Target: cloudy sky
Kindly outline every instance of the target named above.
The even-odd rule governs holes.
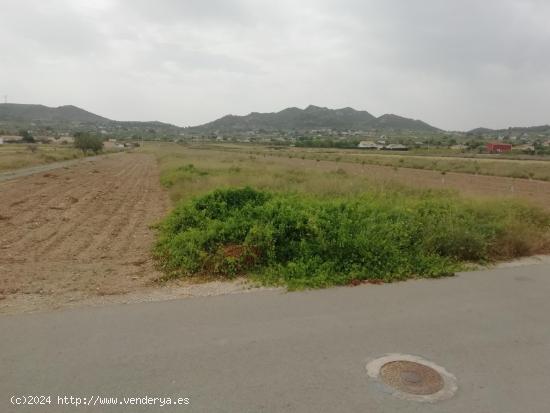
[[[349,106],[379,115],[393,113],[424,120],[441,128],[463,130],[479,126],[500,127],[550,123],[550,0],[535,0],[161,0],[0,0],[0,94],[17,103],[40,103],[52,106],[72,104],[117,120],[160,120],[184,126],[204,123],[229,113],[272,112],[291,106],[305,107],[310,104],[335,108]]]

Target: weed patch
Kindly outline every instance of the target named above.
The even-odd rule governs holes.
[[[169,188],[173,186],[175,182],[184,181],[192,181],[194,178],[208,175],[208,172],[201,170],[197,169],[193,164],[188,164],[174,169],[165,174],[161,178],[161,183],[164,187]]]
[[[365,280],[389,282],[419,277],[439,277],[453,274],[467,262],[485,262],[504,257],[523,255],[548,246],[549,214],[534,208],[508,202],[478,203],[447,194],[384,191],[331,199],[312,195],[262,191],[246,188],[218,190],[179,204],[158,227],[159,237],[153,252],[158,264],[169,276],[194,276],[207,273],[225,277],[247,274],[266,284],[286,285],[291,289],[323,287],[361,282]],[[521,234],[520,240],[514,239],[513,234]]]

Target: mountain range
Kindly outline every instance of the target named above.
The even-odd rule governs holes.
[[[550,125],[540,125],[542,126],[522,127],[512,127],[505,129],[495,129],[483,128],[483,127],[474,129],[468,132],[468,134],[476,135],[505,136],[517,135],[528,134],[543,134],[550,135]]]
[[[387,114],[377,117],[366,111],[356,110],[352,108],[332,109],[311,105],[303,109],[293,107],[271,113],[262,113],[254,112],[243,116],[229,115],[205,124],[191,127],[179,127],[171,124],[155,121],[115,121],[72,105],[53,107],[35,104],[0,103],[0,126],[24,127],[30,124],[75,130],[90,128],[106,128],[112,130],[152,131],[157,133],[174,134],[184,133],[188,134],[239,133],[251,131],[299,131],[321,129],[329,129],[344,130],[351,129],[368,131],[375,130],[384,133],[395,131],[426,132],[441,132],[443,131],[425,122],[391,114]],[[529,127],[519,127],[503,129],[476,128],[467,133],[474,135],[497,136],[511,134],[519,135],[523,133],[550,134],[550,125]]]
[[[14,128],[21,128],[46,127],[51,127],[55,130],[62,129],[73,131],[106,129],[110,131],[118,130],[131,131],[138,133],[143,131],[152,130],[167,134],[176,134],[184,129],[167,123],[155,121],[116,121],[93,113],[72,105],[68,105],[57,107],[51,107],[35,104],[26,104],[0,103],[0,130],[2,124]]]
[[[242,132],[254,130],[264,130],[268,131],[279,130],[343,129],[368,130],[400,130],[433,132],[440,130],[420,120],[415,120],[391,114],[382,115],[378,118],[366,111],[359,111],[352,108],[332,109],[311,105],[303,109],[292,107],[273,113],[263,113],[253,112],[244,116],[228,115],[209,123],[187,129],[191,132],[199,133],[218,132]]]
[[[163,127],[176,128],[191,134],[216,133],[235,133],[260,130],[271,131],[330,129],[380,130],[384,131],[399,130],[434,132],[440,130],[424,122],[389,114],[377,117],[366,111],[361,111],[350,108],[330,109],[311,105],[304,109],[293,107],[274,113],[262,113],[254,112],[244,116],[228,115],[214,121],[202,125],[184,128],[160,122],[125,122],[115,121],[95,114],[71,105],[62,106],[54,108],[42,105],[5,103],[0,105],[0,122],[37,123],[44,125],[51,124],[73,126],[80,124],[85,125],[103,126],[126,125],[149,127]]]
[[[61,106],[56,108],[48,107],[43,105],[31,104],[21,104],[5,103],[0,105],[0,121],[10,121],[31,122],[35,121],[54,122],[68,122],[91,123],[108,123],[112,121],[101,116],[92,113],[72,105]]]

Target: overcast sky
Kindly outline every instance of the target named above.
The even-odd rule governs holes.
[[[41,103],[50,106],[72,104],[116,120],[161,120],[183,126],[204,123],[229,113],[243,115],[252,111],[271,112],[291,106],[305,107],[309,104],[336,108],[349,106],[379,115],[390,113],[421,119],[441,128],[463,130],[480,126],[501,127],[550,123],[550,0],[271,0],[0,0],[0,95],[8,95],[8,101],[19,103]]]

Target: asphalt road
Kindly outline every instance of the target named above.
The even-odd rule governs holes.
[[[550,409],[550,264],[540,264],[462,274],[457,277],[439,280],[423,280],[380,286],[371,285],[294,293],[267,291],[212,297],[67,310],[58,312],[0,317],[0,412],[78,411],[119,412],[151,411],[206,412],[375,412],[548,413]],[[368,377],[365,368],[367,360],[388,353],[406,353],[421,356],[444,367],[458,378],[458,391],[452,399],[432,404],[423,404],[394,398]],[[173,407],[142,407],[118,405],[114,407],[57,406],[57,395],[92,398],[97,395],[108,397],[188,397],[190,404]],[[15,406],[9,402],[11,395],[52,395],[52,406]]]

